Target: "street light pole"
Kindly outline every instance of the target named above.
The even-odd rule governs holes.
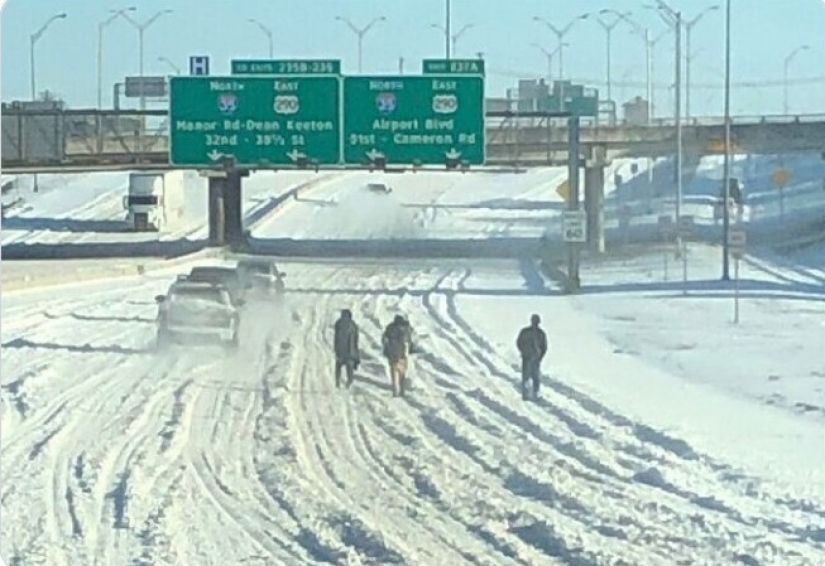
[[[171,61],[171,60],[164,56],[161,56],[157,58],[159,62],[165,63],[178,75],[182,74],[181,73],[181,69]]]
[[[36,71],[35,48],[37,42],[53,22],[59,19],[65,19],[68,15],[65,13],[60,13],[51,17],[37,30],[30,36],[30,71],[31,75],[30,80],[32,102],[36,100]]]
[[[675,212],[677,224],[681,217],[683,152],[681,99],[682,83],[682,29],[684,22],[681,11],[677,11],[670,7],[662,0],[656,0],[658,10],[664,21],[674,28],[676,37],[675,72],[674,86],[675,90],[675,115],[677,142],[676,155],[676,195]],[[681,248],[681,237],[677,235],[677,245]]]
[[[271,60],[274,56],[274,52],[273,33],[271,29],[259,21],[251,18],[246,21],[252,24],[257,26],[266,36],[268,40],[269,57]]]
[[[685,115],[688,120],[691,117],[690,108],[691,82],[691,62],[692,58],[691,43],[691,34],[694,27],[707,13],[721,9],[719,5],[714,5],[708,7],[703,10],[692,19],[685,22],[686,40],[686,67],[685,71],[686,77],[685,81],[686,85]]]
[[[654,100],[655,92],[653,86],[654,75],[653,62],[653,49],[657,43],[669,33],[669,29],[664,32],[651,41],[650,29],[641,25],[629,17],[630,13],[622,13],[612,10],[608,10],[629,25],[630,25],[634,33],[640,36],[644,40],[646,51],[646,92],[648,107],[648,124],[653,119],[655,107]]]
[[[173,10],[166,9],[158,12],[142,23],[138,22],[130,16],[124,10],[118,14],[130,23],[134,27],[138,30],[139,36],[139,77],[144,78],[144,32],[163,15],[171,13]],[[140,102],[140,109],[145,110],[146,103],[145,98],[144,85],[141,83]]]
[[[616,16],[616,19],[610,25],[597,16],[597,21],[601,27],[605,30],[607,38],[606,53],[606,63],[607,67],[606,71],[607,79],[607,100],[613,100],[612,96],[611,55],[612,31],[622,20],[623,16],[628,16],[631,14],[627,13],[623,14],[611,9],[604,9],[599,11],[599,14],[612,14]]]
[[[549,86],[552,82],[552,76],[553,72],[552,67],[552,63],[553,59],[562,47],[563,46],[567,46],[570,44],[563,43],[556,47],[556,49],[552,51],[549,51],[537,43],[532,44],[538,49],[545,55],[547,62],[547,69],[548,73],[547,80]]]
[[[362,54],[363,38],[376,23],[387,20],[383,15],[375,18],[362,28],[357,27],[349,20],[340,16],[336,16],[336,20],[344,22],[358,37],[358,70],[359,74],[362,73]]]
[[[534,15],[533,20],[542,23],[555,34],[560,45],[563,44],[564,37],[572,28],[579,21],[589,18],[591,14],[582,14],[572,20],[562,28],[558,28],[546,19]],[[563,49],[559,49],[559,67],[560,79],[563,80],[564,76]]]
[[[794,57],[800,52],[809,49],[809,45],[801,45],[795,49],[785,58],[784,62],[783,85],[783,105],[784,115],[789,115],[789,66]]]
[[[457,43],[461,36],[468,30],[474,27],[474,24],[468,24],[464,25],[461,29],[450,37],[449,33],[445,27],[439,24],[432,24],[431,28],[432,27],[441,31],[448,37],[451,44],[453,58],[457,52]]]
[[[730,40],[731,30],[731,0],[726,0],[725,33],[725,85],[724,102],[725,138],[724,142],[725,148],[723,171],[723,194],[724,198],[723,205],[723,269],[722,280],[726,281],[730,280],[729,254],[730,213],[728,204],[730,197],[730,168],[731,146],[730,91],[730,74],[731,44]]]
[[[446,0],[445,5],[445,41],[446,59],[449,60],[451,59],[451,43],[452,25],[452,21],[451,0]],[[454,46],[453,51],[454,53]]]
[[[111,15],[106,19],[98,24],[98,41],[97,64],[98,69],[97,76],[97,108],[102,110],[102,77],[103,55],[103,35],[105,27],[112,23],[117,18],[121,15],[122,12],[133,11],[137,9],[134,5],[126,8],[115,10],[111,10]]]

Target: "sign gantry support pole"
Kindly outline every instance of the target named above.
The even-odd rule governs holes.
[[[580,121],[578,116],[570,116],[568,120],[568,173],[570,197],[568,201],[568,210],[578,212],[580,199],[579,191],[580,151]],[[568,279],[570,291],[576,292],[581,288],[580,273],[580,248],[577,242],[572,241],[568,244]]]

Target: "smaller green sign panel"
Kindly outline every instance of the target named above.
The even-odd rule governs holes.
[[[485,63],[483,59],[428,59],[423,61],[423,74],[453,74],[476,75],[485,75]]]
[[[341,75],[341,60],[231,60],[231,71],[233,75],[238,74],[290,75]]]

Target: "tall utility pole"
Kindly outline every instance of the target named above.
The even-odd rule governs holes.
[[[725,148],[723,171],[724,194],[723,211],[723,269],[722,280],[730,281],[729,264],[729,249],[730,215],[728,203],[730,198],[730,160],[731,150],[730,85],[730,68],[731,44],[730,40],[731,22],[731,0],[726,0],[725,33],[725,85],[724,102],[725,138],[724,142]]]
[[[336,16],[336,20],[344,22],[356,35],[358,39],[358,70],[359,74],[362,73],[363,51],[363,39],[364,37],[376,23],[386,21],[386,17],[382,16],[376,17],[365,26],[361,28],[357,27],[349,20],[340,16]]]
[[[455,33],[449,39],[451,47],[451,56],[455,57],[457,50],[457,43],[461,36],[468,30],[474,27],[474,24],[466,24]],[[443,25],[439,24],[432,24],[431,27],[440,30],[447,37],[448,31]]]
[[[269,58],[272,59],[274,56],[274,48],[273,33],[271,29],[258,20],[250,18],[247,22],[257,26],[266,36],[268,41]]]
[[[783,112],[786,117],[789,113],[789,66],[794,57],[801,52],[809,49],[809,45],[801,45],[792,51],[784,60],[783,83]]]
[[[591,14],[582,14],[572,20],[562,28],[559,28],[546,19],[535,15],[532,20],[542,23],[556,35],[559,45],[563,45],[565,35],[569,32],[576,23],[582,20],[589,18]],[[563,49],[559,49],[559,73],[560,79],[564,80],[564,72]]]
[[[445,32],[445,47],[446,59],[450,60],[452,55],[451,50],[452,22],[451,0],[445,0],[445,24],[444,28]]]
[[[111,15],[106,19],[98,24],[98,30],[97,74],[97,108],[102,110],[102,86],[103,46],[103,39],[104,29],[120,16],[122,12],[132,11],[136,11],[136,7],[132,6],[123,9],[111,10]]]
[[[138,22],[130,16],[125,11],[121,11],[119,15],[130,23],[134,27],[138,30],[139,36],[139,77],[144,78],[144,34],[146,30],[162,16],[166,14],[172,13],[172,10],[166,9],[158,12],[142,23]],[[141,83],[140,104],[140,109],[145,110],[146,105],[145,94]]]
[[[707,13],[721,9],[719,5],[714,5],[706,8],[699,13],[691,20],[685,21],[686,43],[686,67],[685,71],[686,77],[686,86],[685,115],[688,120],[691,117],[690,106],[691,82],[691,62],[692,58],[691,43],[691,34],[694,27]]]
[[[676,194],[675,212],[677,224],[681,218],[682,188],[683,148],[681,99],[682,89],[682,28],[684,24],[681,11],[677,11],[670,7],[662,0],[656,0],[659,13],[665,22],[674,28],[676,37],[675,70],[674,86],[675,90],[675,101],[676,145]],[[681,237],[677,236],[677,243],[681,248]]]
[[[631,13],[620,13],[610,9],[599,10],[599,14],[612,14],[617,17],[610,25],[599,17],[595,18],[600,26],[605,30],[607,38],[606,43],[606,66],[607,88],[607,100],[613,101],[612,95],[611,58],[611,43],[613,29],[621,22],[623,17],[627,17]]]
[[[654,102],[655,94],[653,83],[655,77],[653,66],[653,52],[655,45],[671,31],[670,28],[667,29],[654,39],[651,40],[649,28],[643,26],[630,18],[628,14],[624,14],[611,10],[612,13],[630,25],[634,33],[640,36],[644,40],[646,51],[646,82],[647,84],[646,93],[649,111],[648,112],[648,124],[655,115],[655,106]]]
[[[36,70],[35,49],[37,41],[38,41],[53,22],[59,19],[65,19],[68,15],[65,13],[60,13],[51,17],[37,30],[30,35],[30,71],[31,75],[30,79],[31,93],[32,102],[36,100]]]
[[[548,85],[552,85],[552,77],[553,73],[552,64],[554,58],[558,53],[563,46],[570,46],[566,43],[562,43],[557,46],[555,50],[551,51],[548,50],[539,44],[537,43],[533,43],[533,46],[540,50],[544,54],[546,58],[547,64],[547,79]]]

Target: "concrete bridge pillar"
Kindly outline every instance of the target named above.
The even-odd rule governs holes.
[[[226,245],[226,230],[225,197],[227,180],[225,177],[213,176],[208,177],[209,209],[209,246],[220,247]]]
[[[242,177],[245,175],[239,171],[232,171],[227,174],[224,195],[224,214],[225,236],[226,243],[232,246],[235,246],[243,243],[245,239],[244,234],[242,200]]]
[[[585,209],[587,218],[588,248],[593,253],[605,253],[604,218],[605,186],[605,168],[610,164],[606,156],[606,148],[597,146],[591,148],[590,154],[585,160],[584,183]]]

